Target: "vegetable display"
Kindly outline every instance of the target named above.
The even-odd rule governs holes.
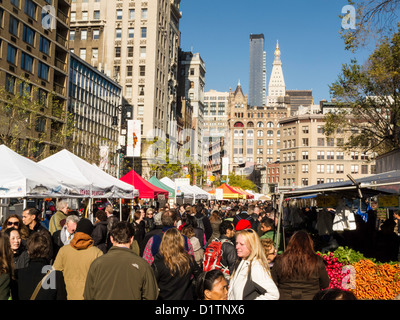
[[[358,300],[393,300],[396,296],[400,294],[400,263],[396,262],[384,263],[376,262],[375,259],[366,258],[361,253],[347,247],[339,247],[334,252],[322,253],[317,253],[326,261],[326,268],[331,281],[330,288],[336,288],[348,290],[354,293]]]

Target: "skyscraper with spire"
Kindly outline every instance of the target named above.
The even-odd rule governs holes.
[[[264,34],[250,34],[249,61],[249,100],[248,102],[251,107],[258,106],[264,106],[266,101],[266,53],[264,50]]]
[[[283,98],[286,94],[286,88],[282,69],[281,54],[279,47],[279,43],[277,40],[276,48],[274,54],[274,60],[269,83],[268,90],[267,105],[275,105],[279,103],[283,103]],[[282,99],[278,98],[282,97]]]

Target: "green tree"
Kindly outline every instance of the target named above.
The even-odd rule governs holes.
[[[237,187],[241,187],[242,189],[247,190],[257,191],[257,186],[250,180],[240,175],[237,175],[233,173],[231,173],[228,175],[229,181],[229,185]]]
[[[343,145],[343,149],[351,149],[358,148],[365,151],[370,151],[380,154],[399,148],[400,144],[400,42],[400,34],[398,30],[391,39],[385,38],[380,43],[364,65],[359,65],[355,59],[349,64],[342,65],[342,71],[337,80],[330,87],[331,94],[337,101],[337,112],[326,115],[325,132],[327,136],[334,136],[335,130],[339,128],[349,133],[349,137]]]
[[[391,37],[396,32],[399,19],[398,14],[399,10],[400,0],[348,0],[348,4],[355,8],[355,28],[342,28],[340,32],[341,36],[344,41],[346,49],[354,52],[356,50],[368,46],[371,42],[375,42],[380,39],[386,37]],[[344,20],[346,24],[348,21],[348,15],[341,15],[340,18]]]

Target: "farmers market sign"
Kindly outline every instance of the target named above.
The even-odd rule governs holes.
[[[338,202],[338,198],[334,196],[319,196],[321,195],[317,196],[317,206],[321,208],[334,208],[337,206]]]
[[[379,196],[378,200],[378,204],[380,208],[386,208],[399,207],[399,196],[397,195],[386,195],[384,196]]]

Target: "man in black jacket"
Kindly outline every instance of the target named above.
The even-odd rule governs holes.
[[[248,210],[247,206],[243,206],[240,213],[236,214],[233,219],[233,223],[235,227],[235,229],[237,224],[240,220],[244,219],[249,221],[253,230],[257,231],[258,223],[258,221],[255,221],[251,215],[249,215],[247,210]]]
[[[229,269],[229,274],[231,275],[233,271],[237,257],[235,245],[235,230],[234,226],[232,222],[227,220],[223,220],[219,227],[220,235],[221,235],[219,239],[222,243],[221,252],[222,252],[221,259],[221,264]]]

